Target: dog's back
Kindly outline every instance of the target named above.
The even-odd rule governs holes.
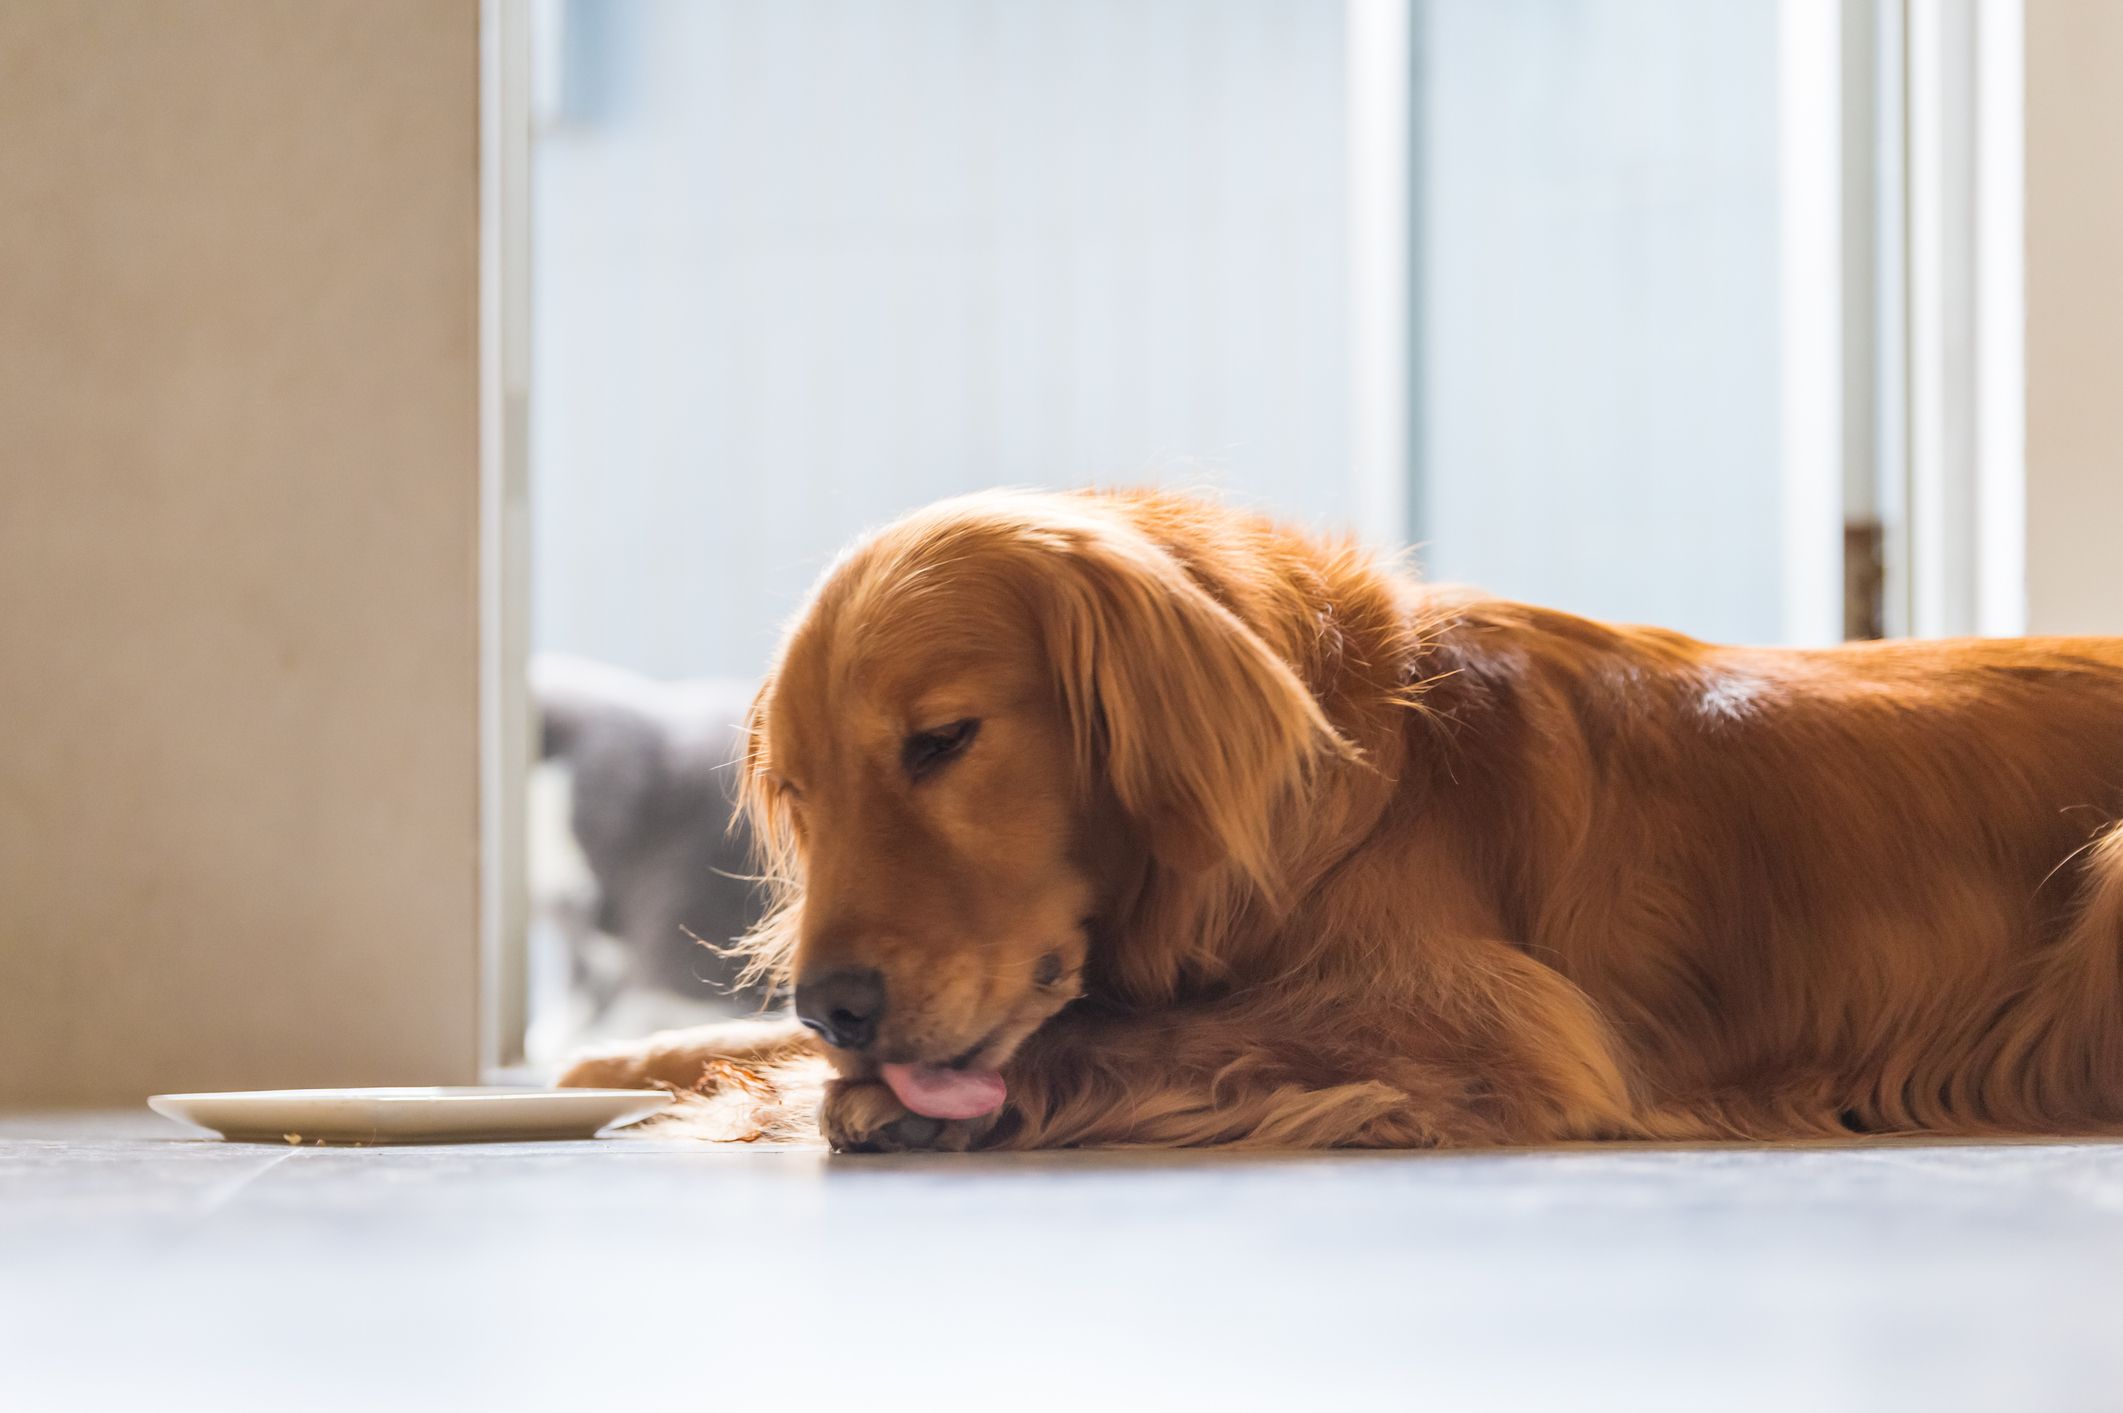
[[[1509,862],[1490,885],[1529,948],[1591,995],[1659,1092],[1715,1097],[1738,1131],[1774,1131],[1802,1120],[1874,1127],[2039,1127],[2123,1110],[2123,790],[2123,638],[1856,644],[1825,650],[1734,649],[1507,604],[1469,603],[1438,647],[1451,665],[1427,703],[1448,731],[1417,725],[1458,785],[1436,793],[1484,855]]]

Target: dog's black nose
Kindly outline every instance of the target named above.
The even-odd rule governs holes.
[[[885,1005],[885,986],[879,971],[869,968],[848,968],[811,980],[799,981],[795,994],[795,1011],[800,1022],[820,1035],[828,1045],[858,1051],[872,1042]]]

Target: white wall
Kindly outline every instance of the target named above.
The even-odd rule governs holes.
[[[1601,617],[1662,623],[1712,638],[1773,642],[1784,633],[1780,469],[1777,9],[1776,0],[1570,0],[1447,0],[1422,6],[1418,189],[1421,535],[1432,574]]]
[[[535,153],[534,641],[660,674],[756,674],[811,580],[845,538],[945,494],[997,484],[1214,480],[1296,515],[1338,523],[1350,513],[1345,127],[1340,6],[1276,0],[1075,0],[1065,5],[943,0],[572,4],[557,118]]]
[[[1299,519],[1342,527],[1356,516],[1347,15],[1334,0],[894,0],[713,0],[624,4],[572,0],[540,38],[556,84],[535,155],[534,642],[664,675],[757,673],[817,569],[856,531],[938,496],[992,484],[1209,479]],[[1417,6],[1414,443],[1420,481],[1410,524],[1431,573],[1597,615],[1665,622],[1713,637],[1772,640],[1782,633],[1776,0],[1430,0]]]

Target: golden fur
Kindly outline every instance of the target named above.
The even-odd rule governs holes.
[[[745,795],[781,904],[748,944],[761,970],[785,980],[837,965],[875,966],[890,979],[886,1057],[1000,1065],[1011,1096],[1001,1115],[967,1122],[911,1119],[863,1058],[832,1052],[837,1077],[805,1089],[817,1052],[790,1024],[669,1035],[582,1061],[568,1081],[696,1083],[715,1056],[733,1060],[759,1124],[783,1132],[817,1093],[826,1137],[845,1148],[1097,1145],[1455,1146],[1602,1137],[1788,1137],[1848,1132],[2051,1133],[2104,1129],[2123,1114],[2123,639],[1873,643],[1810,651],[1722,647],[1418,584],[1355,549],[1195,499],[1163,494],[992,494],[945,503],[891,527],[846,555],[820,587],[755,704]],[[899,766],[903,737],[963,717],[983,722],[964,758],[916,783]]]

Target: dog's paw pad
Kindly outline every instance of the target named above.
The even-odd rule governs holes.
[[[896,1121],[889,1126],[888,1132],[893,1141],[907,1148],[921,1148],[933,1144],[943,1131],[944,1121],[934,1118],[911,1114]]]

